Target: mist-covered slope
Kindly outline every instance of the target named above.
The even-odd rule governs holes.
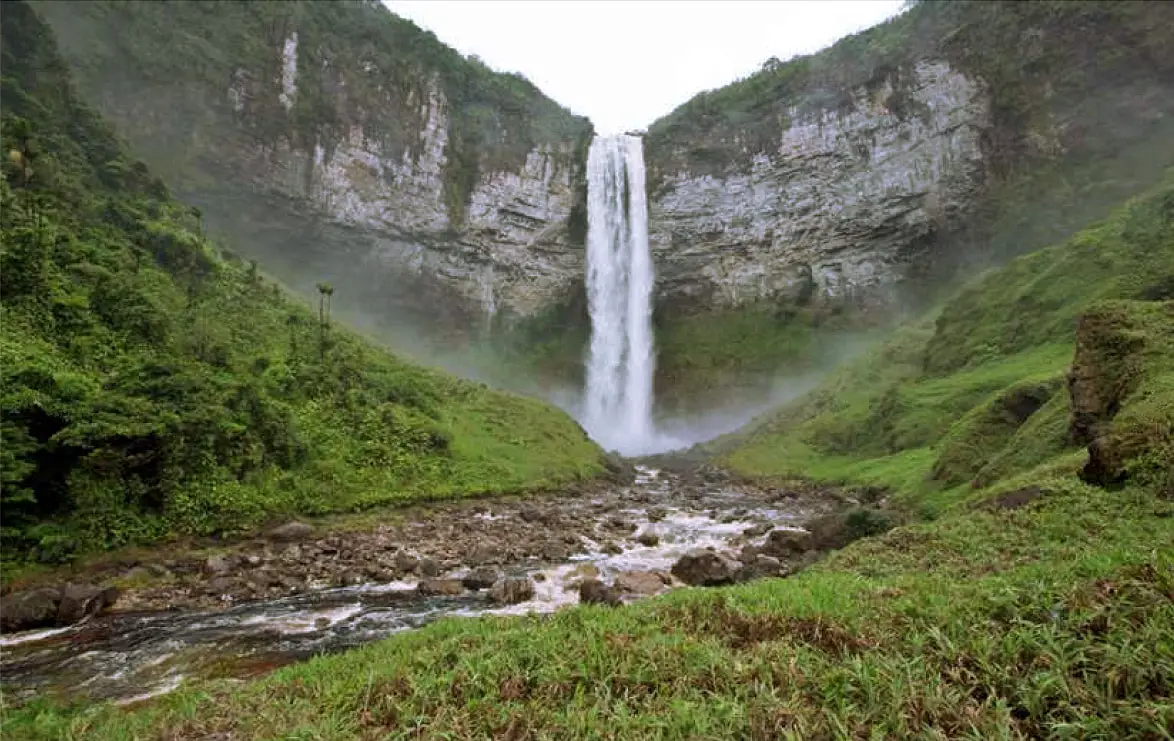
[[[1078,472],[1087,480],[1102,485],[1136,484],[1167,494],[1174,492],[1174,251],[1174,169],[1157,186],[1066,241],[1016,259],[969,282],[933,315],[908,325],[864,357],[841,368],[815,391],[763,417],[746,431],[712,444],[735,470],[755,476],[803,476],[878,485],[894,489],[905,504],[933,512],[980,489],[1005,488]]]
[[[379,504],[543,487],[599,472],[601,452],[569,417],[554,408],[403,362],[331,318],[331,287],[324,284],[313,307],[295,298],[205,237],[199,212],[172,199],[166,186],[124,148],[95,111],[78,100],[49,28],[28,3],[10,2],[3,10],[3,233],[0,355],[3,427],[3,533],[5,558],[34,555],[49,561],[83,550],[154,540],[172,533],[210,534],[243,531],[276,516],[351,511]]]

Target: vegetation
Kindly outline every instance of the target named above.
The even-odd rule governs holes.
[[[76,97],[48,29],[26,3],[6,3],[3,22],[3,150],[6,154],[2,184],[2,331],[0,337],[4,557],[32,556],[51,561],[82,551],[152,541],[171,533],[220,534],[244,531],[280,514],[349,511],[381,504],[547,486],[601,471],[601,453],[566,415],[545,405],[404,363],[329,320],[331,287],[323,283],[317,311],[288,297],[251,266],[222,255],[203,237],[197,214],[169,198],[166,187],[126,153],[108,128]]]
[[[1152,430],[1143,447],[1156,452],[1169,432],[1169,338],[1161,329],[1167,305],[1174,273],[1174,174],[1172,170],[1159,186],[1118,210],[1112,217],[1075,235],[1068,241],[1024,256],[965,285],[929,322],[911,326],[858,361],[843,367],[817,390],[759,421],[750,433],[714,443],[726,462],[743,473],[760,476],[800,475],[890,486],[906,501],[934,509],[966,496],[971,485],[987,486],[1050,461],[1065,461],[1078,468],[1079,455],[1064,457],[1093,438],[1080,440],[1068,430],[1072,407],[1064,389],[1068,368],[1080,339],[1076,328],[1115,306],[1106,325],[1137,339],[1141,347],[1123,350],[1141,358],[1138,387],[1117,397],[1119,421],[1141,414],[1137,427]],[[1123,358],[1087,361],[1091,376],[1120,373]],[[1115,305],[1099,303],[1111,299],[1126,300]]]
[[[806,396],[710,448],[738,472],[771,480],[802,476],[878,486],[895,506],[932,516],[855,542],[797,576],[718,589],[687,589],[621,609],[587,606],[544,617],[445,620],[364,648],[291,666],[250,683],[203,682],[133,707],[58,705],[50,697],[0,710],[5,736],[16,739],[234,738],[787,739],[876,738],[1170,738],[1174,715],[1174,169],[1156,187],[1075,236],[976,278],[924,319],[909,324]],[[326,468],[335,457],[388,449],[355,432],[379,404],[424,436],[405,454],[425,483],[434,464],[448,481],[506,476],[488,460],[533,474],[560,452],[559,472],[594,465],[595,451],[549,410],[399,364],[335,327],[319,355],[312,311],[282,303],[248,271],[212,257],[183,212],[140,167],[97,167],[103,131],[71,102],[66,116],[50,115],[68,94],[46,95],[44,107],[10,105],[30,83],[11,52],[25,43],[10,28],[41,32],[23,5],[9,5],[4,20],[5,117],[5,222],[4,285],[4,413],[25,426],[23,434],[4,428],[5,513],[40,502],[25,445],[57,457],[77,440],[91,446],[72,451],[81,492],[131,492],[155,459],[174,471],[169,445],[153,458],[136,457],[177,433],[217,471],[245,468],[234,503],[269,495],[260,484],[293,471],[319,485],[352,469]],[[102,286],[116,275],[127,282],[123,313],[103,313]],[[273,428],[306,436],[302,446],[252,439]],[[198,311],[213,310],[222,335],[200,340]],[[185,369],[162,378],[151,370],[161,355]],[[41,440],[46,417],[71,432]],[[66,124],[90,147],[67,147]],[[259,389],[245,406],[231,402],[254,383]],[[486,437],[473,431],[497,422],[505,432]],[[102,487],[104,475],[122,475],[123,487]],[[372,425],[400,440],[404,427]],[[107,225],[94,214],[132,214]],[[57,63],[39,55],[40,78]],[[181,407],[214,393],[217,404]],[[286,409],[297,425],[273,424]],[[33,369],[9,381],[9,369]],[[31,239],[42,228],[54,239]]]

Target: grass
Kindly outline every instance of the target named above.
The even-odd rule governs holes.
[[[1111,493],[1068,478],[1047,481],[1047,495],[1021,509],[975,509],[858,542],[798,578],[713,590],[685,590],[622,610],[582,607],[545,618],[450,620],[350,652],[293,666],[243,686],[209,682],[131,710],[108,706],[63,708],[42,700],[4,713],[5,736],[16,739],[232,738],[752,738],[1167,738],[1174,718],[1174,505],[1135,487]]]

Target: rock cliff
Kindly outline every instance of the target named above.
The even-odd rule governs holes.
[[[650,127],[647,147],[651,187],[650,218],[661,304],[677,312],[740,306],[756,302],[801,304],[817,298],[889,304],[903,281],[925,275],[941,262],[957,262],[958,234],[974,216],[988,217],[999,188],[1032,167],[1074,162],[1167,137],[1174,108],[1174,58],[1162,40],[1174,14],[1162,4],[1002,3],[922,3],[887,23],[847,39],[819,54],[782,63],[772,59],[757,73],[726,88],[701,94]],[[1130,172],[1130,187],[1106,200],[1107,204],[1156,179],[1172,154],[1166,146],[1146,172]]]
[[[561,299],[581,281],[584,254],[574,224],[583,221],[582,155],[591,134],[590,123],[564,110],[519,76],[499,74],[441,44],[435,37],[372,2],[223,4],[95,2],[76,7],[44,2],[36,7],[52,23],[87,95],[185,200],[200,207],[210,228],[234,235],[233,244],[283,279],[307,290],[322,279],[341,284],[340,301],[374,314],[408,312],[418,319],[450,318],[449,327],[475,326],[499,313],[528,316]]]

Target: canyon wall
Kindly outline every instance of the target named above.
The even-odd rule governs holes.
[[[590,123],[550,101],[521,76],[494,73],[474,58],[464,58],[431,35],[373,2],[299,3],[45,3],[36,7],[52,23],[83,91],[182,198],[200,208],[210,228],[229,236],[231,245],[283,280],[305,290],[322,280],[334,283],[341,302],[371,314],[400,314],[458,331],[499,315],[530,316],[578,289],[583,269],[583,158],[592,133]]]
[[[660,304],[675,313],[736,307],[758,302],[800,304],[818,300],[884,306],[943,265],[976,258],[960,235],[973,221],[990,220],[1001,189],[1029,171],[1107,156],[1122,158],[1125,149],[1138,146],[1156,154],[1144,168],[1128,168],[1121,192],[1104,200],[1107,205],[1154,181],[1171,158],[1169,119],[1174,116],[1174,55],[1165,39],[1174,17],[1168,4],[1044,3],[921,3],[889,22],[844,40],[824,52],[783,63],[771,59],[755,74],[722,89],[704,92],[649,128],[647,147],[651,187],[651,236],[660,277]],[[1106,181],[1118,176],[1097,172],[1082,176]],[[1038,245],[1023,244],[1008,251],[1024,251]]]

